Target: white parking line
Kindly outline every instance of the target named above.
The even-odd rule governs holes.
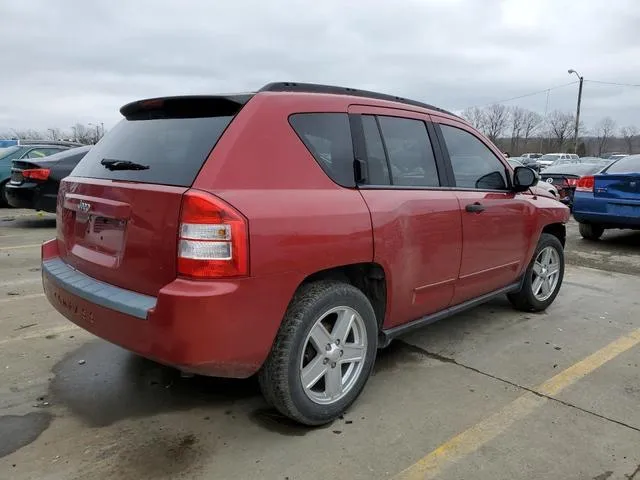
[[[4,251],[22,249],[41,247],[42,243],[37,243],[39,244],[32,244],[15,246],[5,247],[0,247],[0,251]]]
[[[37,277],[17,279],[18,280],[12,280],[4,281],[0,282],[0,288],[5,287],[11,287],[21,285],[36,284],[41,283],[42,280],[40,276]]]
[[[70,323],[69,324],[45,330],[35,331],[31,333],[13,337],[8,338],[0,340],[0,345],[2,345],[16,341],[28,340],[38,338],[43,338],[50,335],[57,335],[74,331],[81,330],[77,325]]]
[[[0,299],[0,304],[3,304],[15,301],[21,300],[25,300],[37,298],[46,296],[43,294],[45,293],[37,293],[39,294],[19,295],[11,296],[10,298]]]

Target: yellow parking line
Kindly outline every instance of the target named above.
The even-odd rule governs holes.
[[[39,294],[19,295],[12,296],[4,299],[0,299],[0,304],[8,303],[13,301],[24,300],[25,300],[42,297],[44,296],[44,293],[37,293]]]
[[[33,244],[14,246],[4,247],[0,247],[0,251],[10,250],[23,249],[30,248],[41,247],[41,243],[37,244]]]
[[[475,451],[507,430],[513,423],[524,418],[546,403],[548,399],[531,392],[527,392],[495,413],[484,419],[467,430],[455,436],[394,477],[398,480],[421,480],[434,478],[448,465],[456,462]],[[628,334],[621,337],[546,381],[533,390],[543,395],[551,396],[557,394],[611,360],[640,343],[640,328]]]

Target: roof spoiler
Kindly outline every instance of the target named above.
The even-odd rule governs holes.
[[[167,118],[190,118],[234,115],[252,98],[253,94],[234,94],[230,95],[202,96],[204,95],[163,97],[146,99],[129,103],[120,108],[120,112],[126,119],[133,120]]]

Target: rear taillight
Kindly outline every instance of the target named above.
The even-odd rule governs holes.
[[[22,176],[26,179],[38,181],[45,181],[49,178],[50,170],[43,168],[41,169],[30,169],[22,171]]]
[[[196,190],[189,190],[183,195],[178,245],[178,273],[183,276],[194,278],[214,278],[248,276],[248,223],[244,216],[232,207],[213,195]]]
[[[578,179],[574,178],[566,178],[568,179],[564,179],[563,186],[572,187],[576,187],[578,182]]]
[[[581,177],[577,182],[576,191],[589,192],[593,192],[594,188],[594,185],[595,181],[593,176],[584,176],[586,177]]]

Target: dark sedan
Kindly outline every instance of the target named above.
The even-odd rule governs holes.
[[[56,202],[59,185],[61,180],[70,174],[75,167],[91,148],[90,145],[67,150],[42,159],[32,159],[14,160],[10,179],[5,188],[5,194],[9,205],[19,208],[28,208],[55,213],[56,209]]]
[[[591,175],[603,169],[608,163],[599,163],[577,163],[554,165],[545,169],[540,173],[541,181],[553,184],[557,189],[559,193],[559,200],[571,208],[573,204],[574,193],[579,179],[586,175]]]

